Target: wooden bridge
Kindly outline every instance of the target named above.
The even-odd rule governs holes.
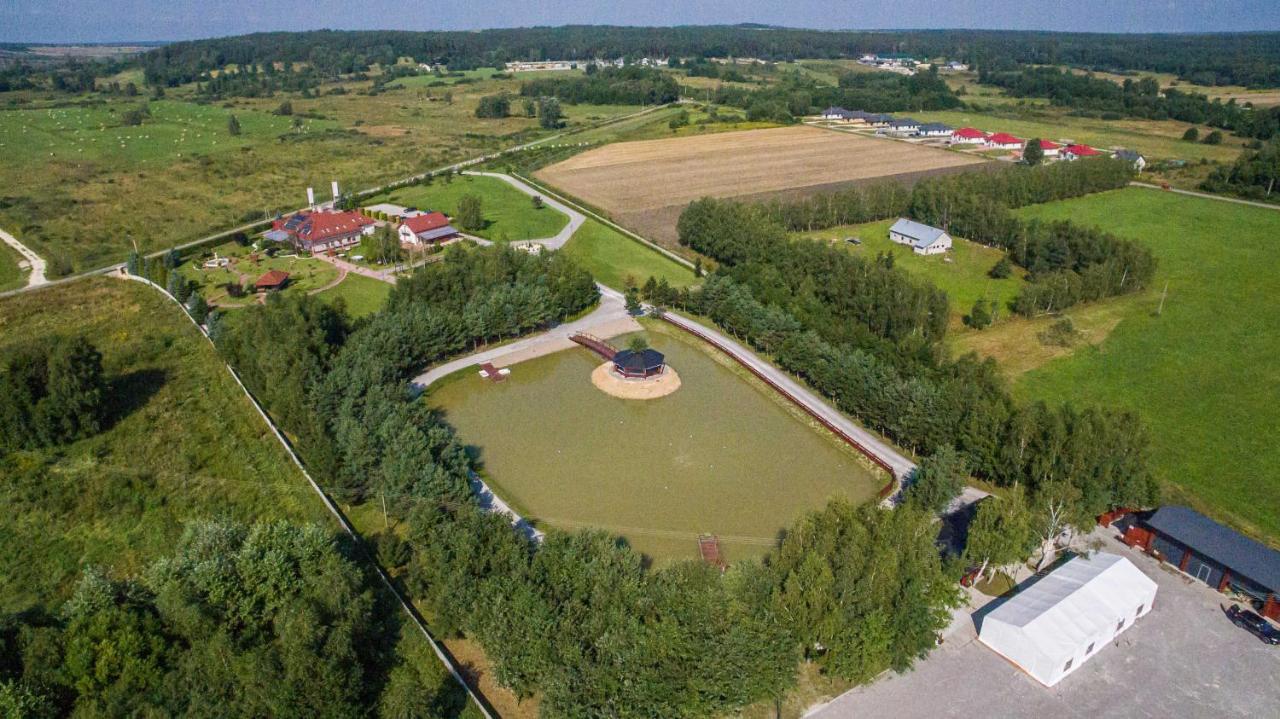
[[[595,352],[601,356],[606,360],[612,361],[616,355],[618,350],[601,338],[587,333],[579,332],[570,336],[570,340]]]

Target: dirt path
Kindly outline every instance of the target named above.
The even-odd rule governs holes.
[[[26,288],[34,287],[47,284],[46,272],[47,266],[45,261],[40,256],[17,240],[13,235],[0,229],[0,239],[17,251],[29,263],[30,271],[27,281]]]
[[[1173,188],[1166,188],[1154,184],[1136,181],[1132,181],[1129,185],[1149,189],[1160,190],[1182,195],[1238,204],[1276,211],[1280,211],[1280,204],[1273,204],[1195,191]]]
[[[342,281],[346,279],[348,272],[347,268],[343,266],[337,266],[338,272],[337,278],[329,283],[319,288],[311,290],[306,294],[311,295],[316,295],[331,289],[339,285]]]
[[[532,197],[541,197],[545,205],[562,213],[569,217],[569,223],[554,236],[521,241],[522,244],[534,243],[543,245],[546,249],[557,250],[564,246],[585,221],[585,216],[554,198],[547,196],[520,180],[505,174],[488,172],[467,172],[463,174],[489,177],[498,179],[507,183],[516,189]]]

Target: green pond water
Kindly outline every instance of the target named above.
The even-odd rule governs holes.
[[[538,524],[567,528],[596,527],[624,536],[636,549],[659,560],[697,556],[696,534],[707,532],[719,534],[728,561],[764,554],[779,532],[804,512],[821,507],[837,493],[859,502],[872,496],[885,480],[861,456],[782,401],[762,383],[742,377],[685,336],[672,336],[666,327],[648,333],[649,341],[681,376],[682,387],[672,395],[654,400],[622,400],[595,389],[589,374],[602,360],[585,349],[573,349],[515,365],[507,381],[494,384],[473,374],[433,389],[426,399],[441,410],[480,459],[493,490]]]

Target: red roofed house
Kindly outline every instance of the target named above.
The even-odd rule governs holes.
[[[986,139],[986,147],[996,149],[1009,149],[1015,150],[1023,148],[1024,140],[1006,133],[995,133]]]
[[[963,127],[952,132],[950,140],[951,144],[983,144],[986,140],[987,134],[977,129],[969,127]]]
[[[1062,146],[1058,144],[1048,140],[1041,139],[1040,141],[1043,152],[1043,156],[1046,158],[1055,158],[1059,157]]]
[[[1080,144],[1072,144],[1062,148],[1061,155],[1064,160],[1072,160],[1083,157],[1088,157],[1099,156],[1101,153],[1097,150],[1089,146]]]
[[[458,237],[460,233],[449,224],[449,220],[443,213],[436,211],[422,214],[404,219],[400,225],[398,231],[402,244],[429,244],[435,242],[441,242]]]
[[[279,270],[270,270],[261,276],[255,283],[255,291],[272,291],[281,289],[287,284],[289,277],[289,273]]]
[[[375,221],[355,211],[305,211],[273,222],[273,230],[287,234],[291,243],[300,251],[318,252],[346,247],[360,243],[362,236],[374,234]]]

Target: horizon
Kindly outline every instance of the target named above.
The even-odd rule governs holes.
[[[776,28],[838,32],[887,32],[960,30],[1163,35],[1262,33],[1280,31],[1280,4],[1258,0],[1169,0],[1161,4],[1135,0],[1082,0],[1071,7],[1035,7],[1009,0],[957,0],[943,9],[923,0],[903,0],[895,4],[856,3],[840,9],[820,0],[796,0],[783,9],[761,0],[709,0],[692,7],[675,0],[643,0],[624,6],[604,5],[591,0],[566,0],[553,6],[533,6],[514,0],[495,0],[483,8],[388,0],[368,0],[357,17],[338,0],[287,1],[262,4],[236,0],[211,6],[191,0],[121,0],[108,6],[86,0],[65,0],[52,4],[35,0],[5,0],[0,7],[0,43],[57,45],[167,43],[269,32],[338,31],[452,31],[467,32],[575,25],[646,28],[755,25]]]

